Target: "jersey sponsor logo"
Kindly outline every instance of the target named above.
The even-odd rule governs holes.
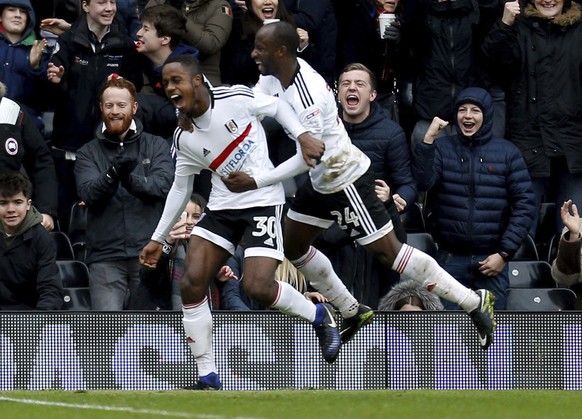
[[[211,153],[211,151],[205,148],[203,148],[203,156],[206,157]]]
[[[268,239],[264,241],[264,244],[268,246],[274,246],[274,242],[272,238],[270,236]]]
[[[229,160],[224,163],[223,167],[219,171],[222,176],[226,176],[232,172],[240,171],[240,168],[248,155],[255,149],[255,141],[249,140],[240,144],[239,149],[231,156]]]
[[[243,143],[248,136],[252,128],[252,124],[248,124],[244,132],[231,142],[220,154],[217,158],[210,163],[209,169],[216,172],[220,166],[224,166],[225,162],[230,158],[231,159],[221,171],[221,175],[227,175],[232,171],[232,165],[242,160],[245,155],[254,144],[254,141],[248,141],[245,146]],[[234,157],[229,157],[237,148],[239,149]],[[227,167],[231,167],[231,170],[226,170]]]
[[[225,126],[229,132],[233,133],[233,134],[237,132],[238,130],[238,126],[234,120],[232,119],[226,123]]]
[[[8,154],[12,156],[16,155],[17,154],[19,149],[18,144],[18,142],[13,138],[8,138],[5,143],[5,149],[7,153]]]

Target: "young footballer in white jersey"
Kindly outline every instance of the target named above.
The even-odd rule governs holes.
[[[177,158],[174,182],[167,198],[163,214],[150,242],[141,252],[140,259],[144,266],[154,268],[162,252],[163,241],[183,210],[191,193],[194,176],[204,169],[210,169],[212,173],[212,188],[204,216],[192,230],[181,288],[184,330],[198,367],[199,377],[195,389],[220,389],[222,384],[217,373],[212,347],[212,318],[206,295],[208,285],[243,238],[245,243],[244,277],[243,286],[248,295],[263,305],[277,309],[287,314],[300,317],[312,323],[318,337],[325,361],[334,362],[339,352],[341,341],[334,317],[334,309],[328,304],[313,304],[289,284],[275,281],[275,270],[283,258],[281,222],[284,200],[283,186],[276,183],[264,188],[239,194],[231,193],[219,179],[233,171],[243,171],[258,177],[274,168],[269,159],[265,133],[259,120],[261,116],[274,116],[308,151],[305,156],[319,159],[324,149],[323,143],[306,132],[288,103],[273,97],[254,93],[246,86],[214,87],[207,84],[195,60],[186,56],[179,56],[166,61],[162,74],[164,87],[167,95],[181,114],[187,116],[192,132],[179,127],[173,135]]]
[[[478,331],[480,345],[486,350],[492,342],[496,324],[493,313],[494,296],[486,290],[472,291],[461,284],[439,266],[434,259],[421,251],[398,241],[389,215],[375,193],[375,178],[369,170],[370,162],[367,156],[352,144],[337,113],[336,100],[329,86],[307,63],[296,56],[299,39],[293,26],[282,21],[263,26],[256,34],[253,55],[262,75],[254,90],[286,99],[292,105],[305,127],[325,143],[325,151],[320,163],[310,170],[299,154],[266,173],[254,176],[244,173],[233,173],[222,178],[229,189],[239,192],[267,186],[285,179],[289,173],[296,173],[300,167],[309,172],[309,179],[299,189],[287,214],[284,243],[286,257],[302,272],[311,285],[327,298],[342,313],[341,338],[345,343],[364,325],[371,321],[372,311],[358,303],[349,293],[338,293],[340,280],[333,270],[330,260],[310,245],[320,232],[335,222],[383,262],[398,272],[414,279],[439,296],[456,303],[469,313]]]

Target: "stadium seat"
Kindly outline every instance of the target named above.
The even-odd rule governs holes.
[[[542,202],[540,207],[538,223],[534,239],[538,246],[542,245],[546,248],[556,231],[556,204],[553,202]]]
[[[551,311],[574,310],[576,299],[576,295],[571,289],[565,288],[535,288],[531,289],[521,288],[509,288],[507,295],[507,304],[506,309],[516,311]]]
[[[90,302],[89,281],[89,271],[87,266],[83,262],[76,260],[61,260],[57,262],[59,273],[62,280],[65,295],[63,309],[66,310],[91,310]]]
[[[534,260],[539,260],[539,256],[537,248],[535,243],[533,239],[530,235],[527,235],[522,244],[512,259],[513,261]]]
[[[510,288],[554,288],[557,286],[551,275],[551,265],[545,261],[510,261],[508,265],[509,277],[509,284]]]
[[[404,227],[407,233],[411,233],[426,232],[426,225],[424,217],[423,210],[421,206],[418,202],[414,202],[406,212],[401,215],[401,220]]]
[[[50,234],[54,241],[56,245],[57,249],[57,260],[70,260],[75,259],[74,255],[74,251],[71,243],[68,237],[64,232],[58,231],[51,231]]]
[[[552,263],[556,257],[558,252],[559,244],[561,238],[561,234],[555,234],[552,238],[549,244],[547,254],[547,262],[551,264],[553,264]]]
[[[87,211],[86,205],[80,205],[80,202],[77,202],[72,205],[69,223],[68,235],[72,244],[75,259],[85,262],[87,249],[86,246]]]
[[[407,244],[421,250],[429,255],[433,257],[436,256],[438,248],[432,237],[430,233],[424,232],[420,232],[416,233],[411,233],[407,234]]]

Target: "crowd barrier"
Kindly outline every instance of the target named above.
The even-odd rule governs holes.
[[[578,312],[526,313],[502,312],[497,314],[498,326],[494,343],[487,352],[479,347],[476,332],[468,316],[460,312],[378,313],[375,322],[361,331],[354,340],[344,345],[336,362],[330,365],[321,357],[316,337],[310,325],[276,312],[214,312],[214,352],[225,390],[317,389],[359,390],[370,389],[557,389],[582,390],[582,314]],[[129,312],[115,313],[79,312],[29,313],[1,312],[0,317],[0,390],[26,389],[33,390],[55,389],[74,390],[104,389],[147,390],[175,390],[194,383],[197,376],[195,363],[185,341],[180,312]]]

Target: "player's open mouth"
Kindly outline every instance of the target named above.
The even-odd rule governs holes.
[[[176,108],[180,109],[183,104],[182,96],[178,94],[172,94],[174,95],[170,95],[170,99]]]
[[[274,18],[274,8],[270,7],[266,7],[268,8],[263,8],[261,11],[265,19],[270,19]]]

